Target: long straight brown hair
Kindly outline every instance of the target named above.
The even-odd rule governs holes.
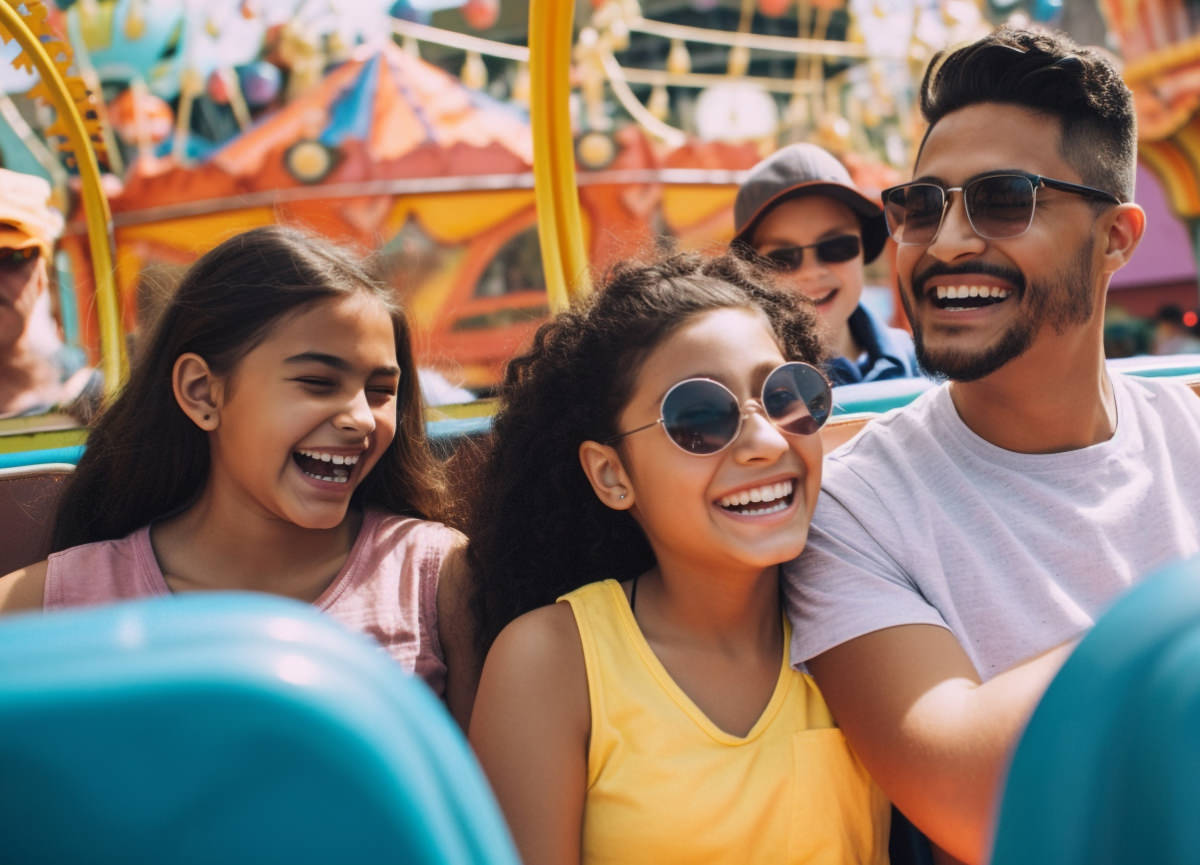
[[[208,252],[191,267],[160,316],[122,392],[101,414],[88,436],[87,447],[60,504],[53,539],[53,550],[120,537],[186,507],[202,491],[210,469],[209,437],[183,413],[174,396],[171,378],[176,358],[190,351],[202,356],[218,376],[230,375],[244,356],[263,341],[281,319],[314,303],[362,292],[381,299],[390,311],[401,373],[397,403],[397,432],[387,451],[355,492],[352,502],[358,506],[374,505],[399,514],[435,519],[443,517],[444,483],[441,466],[429,449],[424,427],[423,408],[408,321],[387,289],[372,278],[359,258],[324,239],[290,228],[270,226],[236,235]]]

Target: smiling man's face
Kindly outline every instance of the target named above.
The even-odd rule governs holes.
[[[1047,327],[1058,333],[1088,322],[1096,312],[1093,226],[1096,214],[1088,200],[1068,192],[1039,188],[1032,225],[1018,237],[990,241],[975,234],[965,214],[960,193],[953,192],[938,235],[928,244],[898,246],[897,265],[902,300],[912,326],[919,361],[927,371],[963,382],[983,378],[1030,349]],[[1060,154],[1061,124],[1056,120],[1012,104],[982,103],[962,108],[943,117],[929,133],[913,176],[952,188],[988,171],[1017,170],[1082,184],[1079,174]]]

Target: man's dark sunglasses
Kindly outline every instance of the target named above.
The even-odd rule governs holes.
[[[1004,171],[980,175],[957,187],[946,187],[930,181],[915,181],[885,189],[882,194],[887,225],[890,235],[901,245],[924,245],[932,242],[940,229],[953,191],[961,192],[968,221],[976,234],[985,239],[1008,239],[1022,235],[1032,225],[1038,189],[1049,188],[1115,204],[1121,203],[1116,196],[1100,189],[1050,178],[1028,172]]]
[[[861,238],[855,234],[844,234],[824,239],[811,244],[782,247],[760,255],[760,258],[767,267],[778,272],[792,272],[800,269],[803,265],[805,250],[814,249],[818,261],[828,264],[846,262],[858,256],[862,250]]]

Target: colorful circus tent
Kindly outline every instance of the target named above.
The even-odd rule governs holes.
[[[127,332],[135,332],[186,265],[227,236],[250,227],[278,222],[300,225],[375,253],[414,317],[423,362],[480,387],[496,382],[502,364],[548,312],[535,229],[531,133],[522,112],[463,86],[457,79],[390,42],[365,48],[331,71],[312,89],[262,117],[246,131],[193,164],[168,157],[143,156],[132,163],[122,186],[112,194],[119,287]],[[695,143],[664,157],[635,126],[609,135],[610,156],[581,174],[580,195],[592,264],[598,268],[653,245],[657,233],[674,235],[683,247],[700,247],[727,240],[735,172],[756,160],[755,148]],[[81,222],[64,242],[81,276],[76,288],[81,310],[89,307],[91,289]],[[681,165],[666,201],[660,179]],[[84,323],[84,342],[95,349],[95,328]]]
[[[462,86],[455,78],[388,42],[361,51],[331,71],[314,88],[271,113],[196,164],[185,164],[172,157],[143,157],[132,164],[122,187],[112,195],[119,283],[127,331],[134,332],[164,283],[171,283],[184,266],[229,235],[253,226],[279,222],[298,224],[369,251],[386,250],[393,241],[424,247],[433,272],[420,275],[442,297],[470,275],[471,263],[487,253],[515,222],[533,222],[529,173],[532,147],[527,121],[520,112]],[[413,312],[423,316],[424,331],[437,326],[438,298],[413,297]],[[81,227],[65,242],[81,275],[89,274]],[[82,279],[76,290],[86,310],[91,288]],[[401,284],[397,287],[410,296],[418,286]],[[94,347],[94,333],[84,333]]]
[[[1165,295],[1155,301],[1193,305],[1196,298],[1195,259],[1200,258],[1200,7],[1190,0],[1102,0],[1101,5],[1110,31],[1124,57],[1124,77],[1133,92],[1138,124],[1140,161],[1153,172],[1172,211],[1186,225],[1195,258],[1178,264],[1185,281],[1190,283],[1190,301]],[[1146,258],[1182,258],[1156,249],[1154,255]],[[1163,282],[1182,283],[1177,275],[1172,275]],[[1157,189],[1152,197],[1157,205]]]

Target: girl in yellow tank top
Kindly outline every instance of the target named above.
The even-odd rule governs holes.
[[[780,604],[778,565],[802,551],[819,487],[822,450],[817,431],[832,409],[828,383],[812,364],[822,357],[812,313],[735,259],[676,256],[652,266],[621,266],[589,302],[542,327],[531,350],[510,363],[472,528],[470,556],[479,584],[476,608],[482,648],[490,647],[470,726],[471,738],[527,863],[886,863],[888,804],[844,742],[811,678],[788,665],[789,630]]]

